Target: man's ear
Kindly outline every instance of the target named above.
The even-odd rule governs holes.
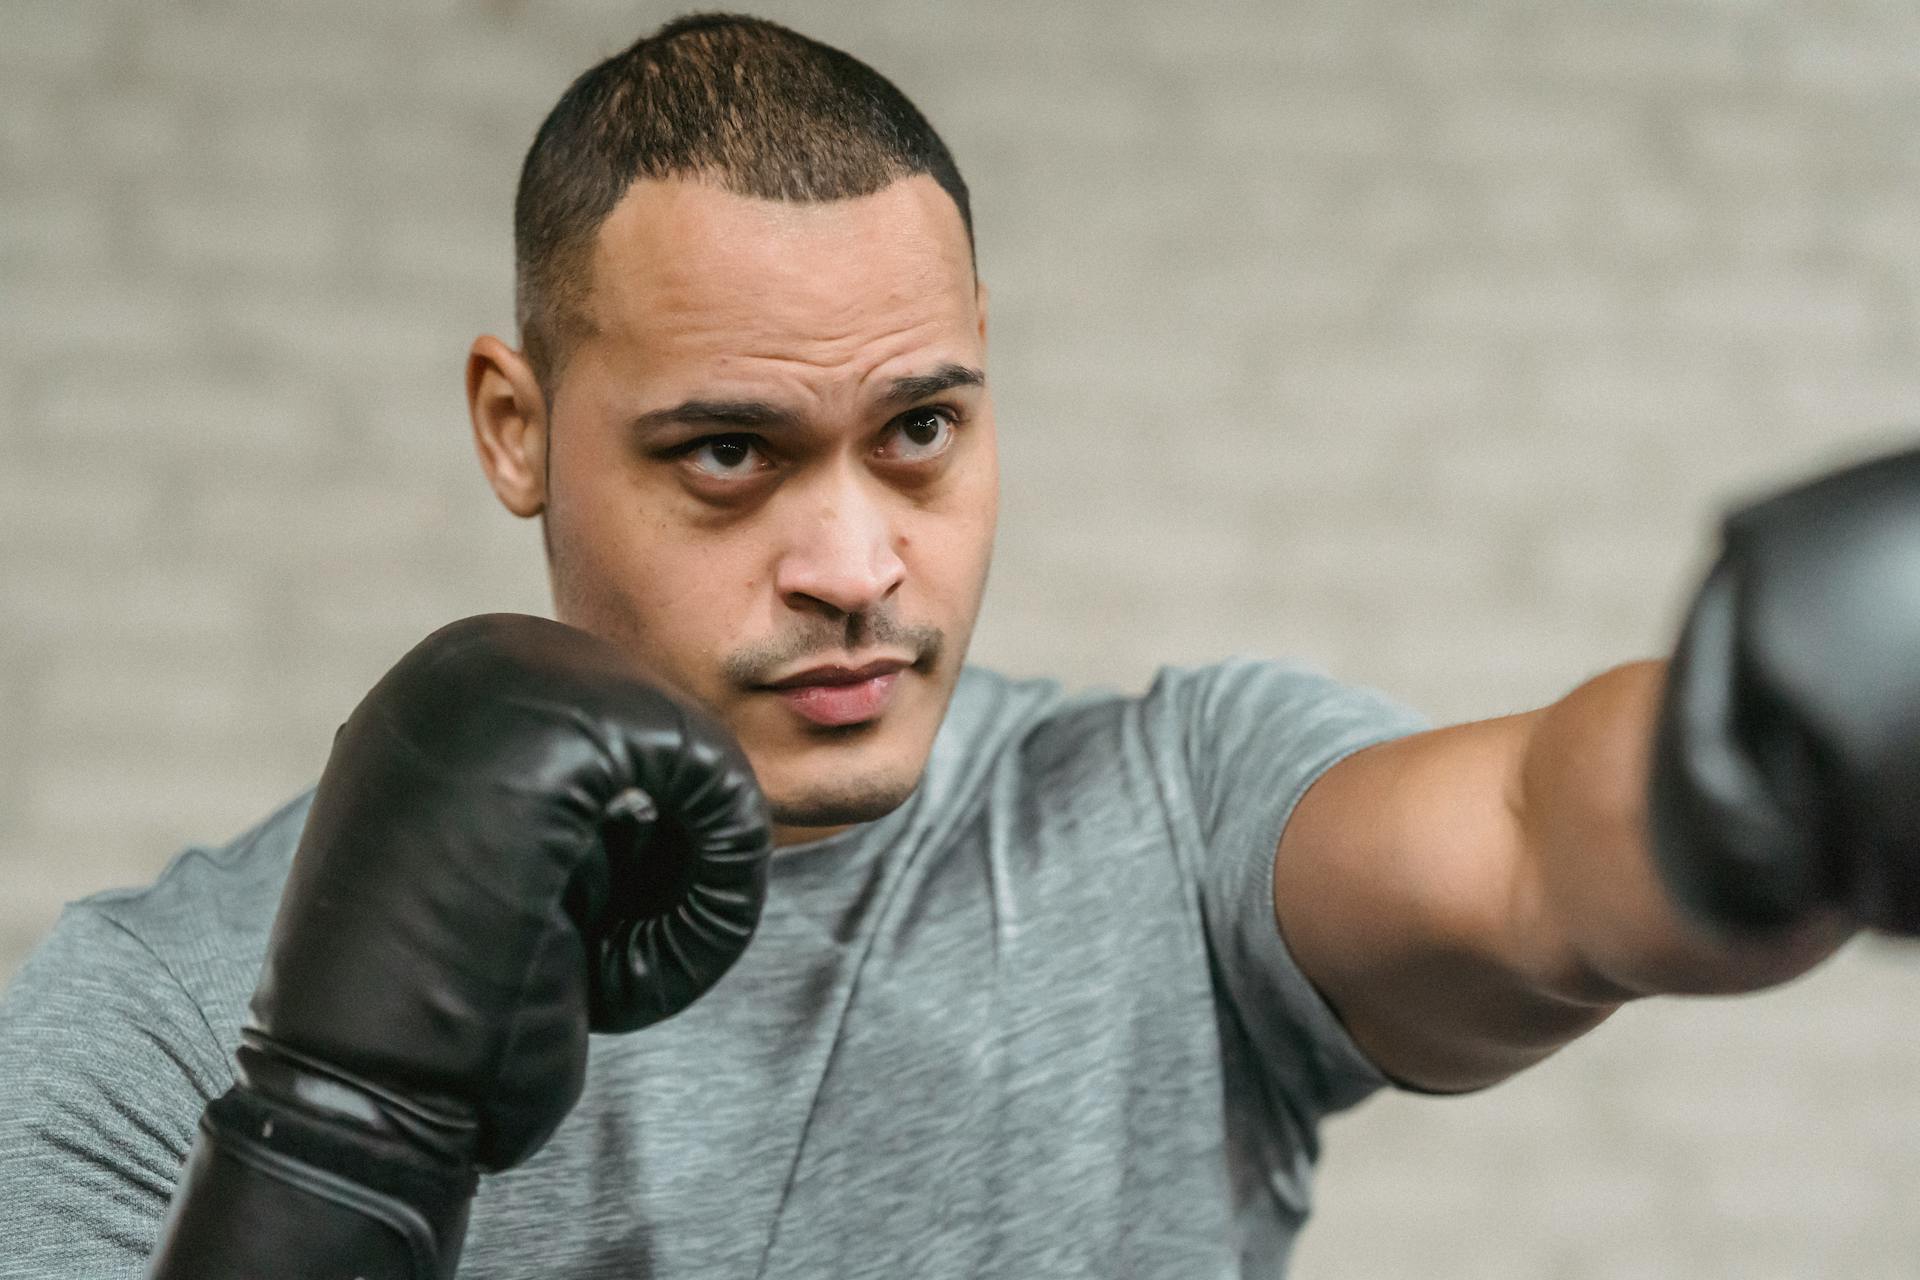
[[[476,449],[491,486],[504,506],[519,517],[540,515],[546,504],[546,435],[548,428],[546,403],[534,373],[524,356],[497,338],[483,335],[472,344],[466,370],[466,389]]]

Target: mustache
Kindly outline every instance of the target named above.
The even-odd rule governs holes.
[[[925,669],[936,665],[945,647],[945,632],[938,626],[907,624],[884,614],[850,615],[844,625],[819,627],[741,649],[723,659],[721,668],[730,681],[740,687],[756,686],[807,660],[830,662],[857,651],[881,648],[912,655],[915,668]]]

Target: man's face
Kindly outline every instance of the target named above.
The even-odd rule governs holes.
[[[636,182],[599,231],[590,308],[596,332],[574,345],[554,394],[549,425],[545,509],[557,616],[620,644],[651,677],[712,710],[740,739],[770,800],[782,843],[810,838],[891,812],[916,786],[962,664],[986,583],[999,498],[992,405],[984,385],[984,313],[964,228],[952,199],[929,178],[917,176],[861,198],[822,203],[770,202],[680,180]],[[826,666],[856,671],[876,663],[906,664],[894,674],[839,688],[768,689],[767,685]]]

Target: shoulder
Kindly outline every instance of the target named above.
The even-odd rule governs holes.
[[[1142,693],[1101,686],[1069,692],[1055,679],[1011,677],[979,666],[963,670],[926,777],[932,795],[953,802],[984,794],[994,804],[1033,810],[1030,819],[1044,829],[1062,821],[1078,829],[1084,820],[1077,810],[1095,812],[1100,829],[1132,825],[1142,832],[1161,828],[1158,815],[1184,826],[1218,779],[1261,761],[1267,769],[1308,768],[1329,752],[1412,729],[1422,723],[1416,714],[1371,689],[1343,683],[1304,663],[1237,655],[1204,664],[1162,666]]]
[[[194,1011],[188,1020],[222,1050],[237,1037],[247,998],[256,983],[273,917],[313,795],[309,790],[222,846],[194,846],[178,854],[150,885],[99,892],[70,904],[43,943],[30,955],[9,992],[8,1004],[86,998],[96,987],[111,986],[119,996],[117,1014],[150,1018],[162,1014],[169,1001],[182,1001]]]
[[[261,930],[260,903],[277,904],[314,796],[308,789],[224,845],[191,847],[176,855],[150,885],[101,891],[77,902],[163,949],[189,943],[206,950],[227,951],[245,947],[250,934]]]
[[[0,1001],[0,1074],[13,1090],[40,1090],[63,1096],[135,1086],[153,1060],[165,1060],[203,1093],[222,1087],[224,1053],[199,1006],[145,941],[85,901],[68,905],[48,936],[27,958]]]
[[[1425,714],[1373,687],[1337,679],[1313,663],[1240,655],[1202,666],[1162,668],[1142,701],[1141,714],[1147,727],[1168,749],[1181,752],[1194,775],[1204,777],[1218,772],[1314,770],[1360,746],[1431,727]]]
[[[1430,727],[1424,714],[1373,688],[1340,680],[1305,662],[1241,655],[1203,664],[1163,666],[1138,696],[1099,689],[1058,702],[1027,737],[1019,762],[1031,802],[1046,807],[1094,808],[1102,813],[1099,825],[1132,824],[1142,831],[1163,830],[1191,858],[1206,850],[1263,850],[1268,865],[1293,803],[1327,767],[1361,748]]]
[[[1249,748],[1264,757],[1312,757],[1324,749],[1349,748],[1354,740],[1372,741],[1429,727],[1425,716],[1373,687],[1341,681],[1310,663],[1241,654],[1202,664],[1162,666],[1143,693],[1131,694],[1102,686],[1067,695],[1055,681],[1015,681],[981,672],[981,687],[1029,711],[1008,741],[1019,748],[1025,764],[1070,764],[1086,757],[1112,762],[1116,756],[1136,756],[1141,764],[1194,770]]]
[[[1300,659],[1279,659],[1242,653],[1202,665],[1161,667],[1142,702],[1165,713],[1204,723],[1249,716],[1305,718],[1311,720],[1385,716],[1402,718],[1412,713],[1404,706],[1376,688],[1335,678],[1322,667]]]

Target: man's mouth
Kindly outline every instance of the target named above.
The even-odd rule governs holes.
[[[771,683],[766,688],[778,694],[794,712],[810,722],[828,726],[847,726],[875,719],[885,710],[901,672],[910,664],[899,659],[881,659],[858,666],[818,666]]]

